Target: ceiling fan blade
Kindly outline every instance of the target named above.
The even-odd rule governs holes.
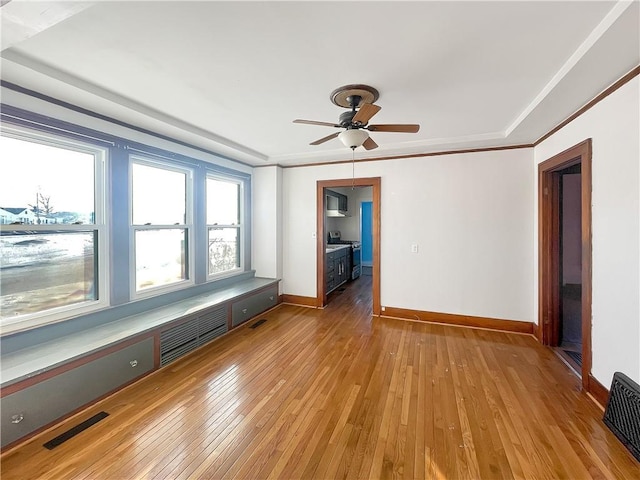
[[[420,129],[420,125],[416,124],[379,124],[377,125],[370,125],[366,128],[371,131],[390,132],[417,133]]]
[[[374,140],[370,137],[361,145],[367,150],[371,150],[377,148],[378,146]]]
[[[324,126],[337,127],[341,127],[340,125],[332,123],[326,122],[316,121],[297,119],[292,122],[294,123],[302,124],[317,125]]]
[[[318,145],[337,137],[340,133],[341,132],[337,132],[310,143],[310,145]]]
[[[363,125],[367,124],[370,119],[382,108],[374,104],[363,104],[359,109],[353,118],[351,123],[359,123]]]

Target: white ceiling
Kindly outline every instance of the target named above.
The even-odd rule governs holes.
[[[533,143],[608,86],[640,63],[639,1],[433,2],[429,1],[289,2],[185,2],[31,2],[14,0],[2,6],[2,79],[121,120],[182,140],[253,165],[278,164],[286,165],[351,159],[351,152],[336,139],[315,147],[307,144],[336,131],[330,127],[293,124],[295,118],[335,122],[344,110],[330,103],[329,93],[345,84],[364,83],[379,89],[381,110],[370,123],[419,123],[422,129],[416,134],[372,132],[379,149],[356,151],[357,158]]]

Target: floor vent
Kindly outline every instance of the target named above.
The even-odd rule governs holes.
[[[250,326],[249,328],[254,329],[261,325],[267,321],[267,319],[260,319]]]
[[[103,411],[102,411],[79,424],[42,445],[47,449],[51,450],[77,435],[108,416],[109,414]]]
[[[640,386],[628,377],[620,372],[615,372],[613,378],[608,402],[603,419],[604,422],[627,448],[638,461],[640,461]]]

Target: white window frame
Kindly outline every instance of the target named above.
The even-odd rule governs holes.
[[[98,288],[98,299],[53,308],[39,312],[20,315],[10,319],[4,318],[0,321],[1,336],[67,320],[74,317],[106,308],[110,305],[109,276],[109,253],[108,242],[109,234],[106,220],[107,190],[105,185],[108,159],[108,152],[106,148],[72,139],[12,125],[3,125],[1,134],[10,138],[74,151],[94,155],[94,223],[78,225],[72,224],[48,224],[0,225],[0,231],[31,231],[35,232],[58,231],[94,231],[97,239],[97,244],[94,253],[97,257],[97,263],[98,273],[96,277]]]
[[[130,229],[129,246],[130,256],[129,260],[130,276],[130,299],[135,300],[159,295],[187,288],[195,284],[193,263],[194,245],[193,202],[193,184],[194,174],[192,169],[139,154],[130,154],[129,159],[129,182],[128,197],[130,202],[129,211],[129,221]],[[142,165],[185,174],[186,183],[185,188],[185,223],[178,225],[153,224],[149,225],[134,225],[133,220],[133,168],[134,164]],[[152,230],[175,230],[180,229],[185,230],[185,239],[187,243],[186,254],[187,265],[186,266],[187,278],[179,281],[138,291],[136,287],[136,265],[135,236],[137,231]]]
[[[206,178],[218,181],[237,184],[239,187],[239,196],[238,200],[239,218],[238,225],[208,224],[208,212],[206,211],[208,206],[208,197],[205,203],[206,241],[207,277],[207,281],[212,281],[234,276],[244,272],[245,262],[245,219],[244,194],[245,182],[236,178],[213,173],[207,173]],[[240,266],[234,269],[214,274],[209,274],[209,232],[211,228],[236,228],[239,233],[239,248]],[[209,193],[207,184],[205,180],[205,194],[207,198]]]

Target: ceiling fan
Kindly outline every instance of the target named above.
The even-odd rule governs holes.
[[[362,146],[368,151],[379,147],[366,131],[394,132],[415,133],[419,131],[420,125],[416,124],[380,124],[368,125],[369,120],[382,108],[373,103],[379,98],[379,93],[375,88],[360,84],[341,86],[330,94],[330,99],[335,105],[350,109],[350,111],[342,113],[339,117],[339,122],[335,123],[297,119],[292,123],[326,126],[346,129],[341,132],[337,132],[310,143],[310,145],[318,145],[338,137],[346,146],[352,149]]]

